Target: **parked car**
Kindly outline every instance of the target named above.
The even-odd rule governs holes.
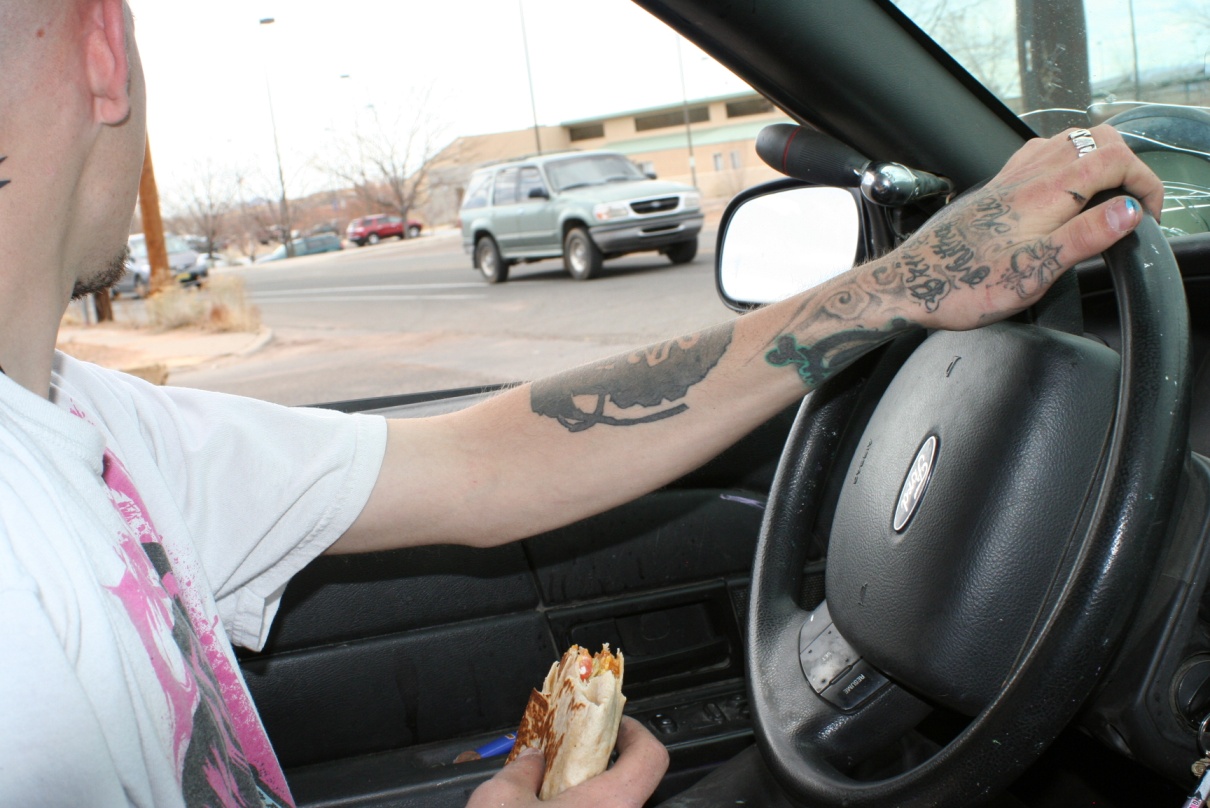
[[[376,214],[355,219],[349,223],[346,232],[346,238],[360,247],[375,244],[386,238],[397,238],[402,239],[419,237],[424,226],[419,221],[409,220],[405,223],[401,217],[384,214]]]
[[[692,262],[697,253],[697,237],[703,222],[700,193],[691,186],[651,179],[623,154],[598,151],[556,154],[503,163],[475,171],[469,182],[460,214],[463,245],[476,268],[490,284],[507,281],[511,264],[562,256],[566,270],[574,279],[587,280],[598,276],[604,260],[640,251],[660,251],[675,264]]]
[[[173,277],[180,284],[190,286],[203,284],[209,273],[209,264],[181,237],[167,233],[165,237],[165,246],[168,253],[169,267]],[[145,296],[150,287],[151,268],[144,234],[135,234],[128,239],[129,252],[124,275],[112,289],[114,294],[128,294],[140,297]]]
[[[1034,135],[1111,119],[1168,184],[1167,244],[1147,225],[1121,248],[1068,272],[1046,300],[1012,322],[963,334],[916,334],[885,345],[717,458],[661,490],[574,525],[491,550],[444,546],[359,557],[321,557],[289,584],[263,653],[241,655],[243,672],[299,805],[460,807],[501,761],[451,762],[514,728],[531,689],[568,644],[619,644],[626,653],[627,712],[657,733],[671,751],[671,766],[652,803],[682,795],[681,805],[789,805],[785,793],[818,808],[913,806],[1177,806],[1198,782],[1190,767],[1204,753],[1198,733],[1210,703],[1210,235],[1195,221],[1209,186],[1205,115],[1184,103],[1210,107],[1199,47],[1193,4],[1140,0],[1130,5],[1140,44],[1136,69],[1123,17],[1100,2],[949,4],[880,0],[735,2],[731,0],[637,0],[794,117],[836,137],[849,152],[949,177],[960,192],[974,188]],[[826,188],[822,212],[847,212],[852,227],[832,232],[784,204],[809,184],[789,179],[742,195],[722,221],[720,264],[735,250],[793,272],[823,244],[858,259],[896,246],[947,201],[937,197],[894,208],[875,206],[851,187]],[[491,397],[494,390],[459,390],[330,404],[334,408],[404,417],[448,412]],[[895,509],[916,456],[936,435],[936,467],[901,532],[895,531]],[[1058,94],[1082,86],[1083,100],[1058,103]],[[533,490],[535,510],[554,493]],[[617,59],[638,58],[619,40]],[[746,212],[763,231],[741,228]],[[838,663],[821,672],[811,657]]]
[[[297,257],[343,250],[343,245],[339,237],[333,234],[327,233],[318,235],[294,239],[291,244],[293,256],[287,256],[285,245],[279,245],[271,252],[257,259],[257,263],[262,263],[282,260],[288,257]]]

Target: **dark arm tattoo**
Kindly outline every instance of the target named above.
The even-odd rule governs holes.
[[[687,394],[689,388],[701,382],[718,363],[730,345],[733,333],[733,325],[727,324],[700,334],[674,340],[626,355],[603,361],[548,379],[534,383],[531,389],[531,408],[534,413],[555,419],[570,432],[580,432],[597,425],[628,426],[658,421],[678,415],[690,407],[681,401]],[[624,415],[619,411],[637,409],[633,415]]]
[[[765,355],[766,363],[778,367],[794,366],[803,384],[810,388],[818,387],[833,373],[843,368],[868,351],[893,337],[907,327],[906,321],[897,318],[890,325],[887,331],[864,329],[852,329],[833,334],[813,345],[801,346],[794,335],[786,334],[779,337],[775,348]]]
[[[2,189],[6,186],[11,183],[11,180],[0,179],[0,189]],[[7,159],[7,156],[0,156],[0,165]]]

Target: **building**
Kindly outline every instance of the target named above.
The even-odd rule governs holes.
[[[483,165],[535,154],[577,149],[582,150],[607,149],[627,155],[643,170],[657,174],[660,178],[697,185],[706,199],[726,200],[745,188],[781,176],[762,162],[754,151],[755,137],[765,125],[791,120],[758,93],[748,92],[613,114],[550,126],[458,138],[433,161],[426,212],[430,222],[455,222],[469,175]]]

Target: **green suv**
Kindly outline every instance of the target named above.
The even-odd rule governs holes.
[[[506,281],[512,264],[562,256],[566,270],[575,279],[586,280],[598,275],[604,259],[642,251],[659,251],[676,264],[692,262],[697,252],[697,238],[703,222],[700,193],[690,185],[660,181],[644,174],[627,157],[613,152],[587,151],[543,155],[481,168],[472,175],[460,214],[463,245],[488,283]]]

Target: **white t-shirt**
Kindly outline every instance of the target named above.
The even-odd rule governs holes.
[[[289,791],[231,651],[231,641],[255,649],[263,645],[284,588],[294,574],[338,539],[362,510],[380,469],[387,439],[384,419],[287,408],[230,396],[178,388],[163,388],[58,355],[49,402],[0,375],[0,806],[71,806],[290,805]]]

